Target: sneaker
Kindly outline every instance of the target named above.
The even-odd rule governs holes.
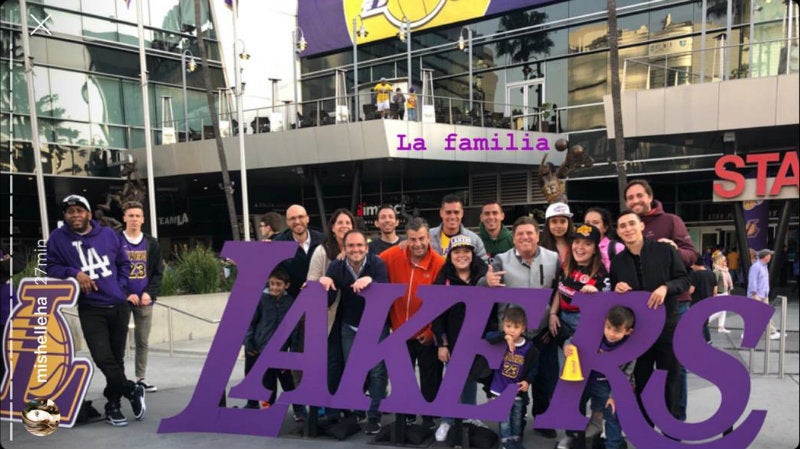
[[[480,420],[478,419],[467,419],[462,422],[465,424],[471,424],[474,426],[479,427],[488,428],[488,426]]]
[[[106,422],[111,425],[119,427],[128,425],[128,421],[126,417],[121,413],[120,405],[117,401],[117,403],[107,403],[105,407],[106,417]]]
[[[156,386],[151,384],[146,383],[144,379],[140,379],[137,383],[137,384],[142,386],[146,392],[155,392],[158,390]]]
[[[305,422],[307,416],[306,414],[298,413],[294,413],[293,416],[294,421],[298,423]]]
[[[354,414],[358,423],[361,424],[367,422],[367,416],[365,412],[363,411],[355,411]]]
[[[557,437],[557,432],[553,429],[535,429],[535,433],[545,438],[547,438],[552,439]]]
[[[246,404],[243,408],[248,409],[260,409],[260,406],[258,401],[254,400],[248,400]]]
[[[560,440],[557,444],[556,449],[571,449],[573,441],[573,437],[569,436],[566,436]]]
[[[405,424],[408,426],[413,425],[416,421],[416,416],[414,415],[405,415]]]
[[[143,386],[137,384],[134,389],[129,398],[136,420],[140,420],[144,419],[146,413],[145,394],[145,390]]]
[[[781,335],[780,331],[775,331],[769,336],[770,340],[776,340],[780,339]]]
[[[422,421],[422,427],[428,430],[432,430],[436,429],[436,425],[432,417],[424,417]]]
[[[731,333],[731,331],[725,328],[718,328],[718,333],[722,333],[729,334]]]
[[[381,428],[381,425],[377,418],[370,418],[367,423],[364,429],[364,433],[368,435],[374,435],[380,432]]]
[[[272,405],[269,402],[265,401],[261,401],[260,404],[262,408],[266,409],[270,407]]]
[[[435,440],[438,442],[442,442],[446,441],[451,425],[445,422],[441,422],[435,433]]]
[[[518,440],[514,439],[508,439],[510,440],[503,441],[500,447],[502,449],[521,449],[522,447],[521,443]]]

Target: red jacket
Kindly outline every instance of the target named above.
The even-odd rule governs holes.
[[[422,305],[422,301],[417,295],[418,285],[431,285],[436,278],[440,269],[444,265],[445,259],[429,247],[428,252],[418,265],[411,262],[409,248],[402,249],[397,245],[382,252],[379,256],[386,265],[390,283],[407,284],[405,295],[396,299],[390,311],[391,328],[396,330],[413,316]],[[434,337],[429,323],[424,329],[414,336],[414,338],[424,334],[429,341]]]

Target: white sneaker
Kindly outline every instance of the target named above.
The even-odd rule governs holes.
[[[557,444],[556,449],[570,449],[572,445],[573,438],[570,436],[566,436],[559,440]]]
[[[717,333],[723,333],[730,334],[731,332],[731,331],[725,328],[720,327],[717,331],[719,332]]]
[[[772,333],[769,338],[772,340],[776,340],[780,339],[781,334],[780,331],[776,331]]]
[[[441,422],[435,433],[435,440],[438,442],[442,442],[446,441],[448,434],[451,425],[445,422]]]

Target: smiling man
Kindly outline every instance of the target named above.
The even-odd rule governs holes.
[[[533,217],[524,216],[518,218],[512,226],[513,248],[494,257],[486,276],[477,283],[494,287],[531,288],[554,288],[560,264],[557,253],[539,246],[539,237],[538,224]],[[545,341],[537,335],[546,328],[532,324],[528,329],[528,336],[538,336],[532,340],[540,353],[539,370],[532,385],[531,392],[533,400],[532,414],[537,415],[543,413],[548,407],[558,379],[558,348],[551,339]],[[516,304],[502,303],[498,305],[497,322],[499,328],[506,309]],[[556,432],[552,429],[537,429],[537,433],[550,438],[555,438]]]
[[[129,292],[130,261],[117,234],[109,228],[104,227],[94,220],[88,200],[81,195],[70,195],[62,201],[62,210],[65,225],[51,232],[47,245],[47,275],[59,279],[75,278],[79,286],[78,311],[82,331],[93,360],[106,377],[107,384],[103,392],[108,402],[105,407],[106,422],[114,426],[125,426],[129,423],[119,408],[122,395],[129,399],[137,421],[143,419],[146,411],[144,387],[126,378],[124,364],[124,352],[131,306],[137,306],[140,300],[138,296]]]
[[[396,245],[402,241],[402,237],[398,236],[396,232],[399,222],[396,212],[393,206],[384,204],[380,206],[377,218],[373,223],[380,231],[380,237],[369,242],[369,251],[377,255],[389,248]]]
[[[503,221],[505,217],[501,204],[496,201],[491,201],[483,204],[480,217],[481,222],[478,234],[484,244],[488,259],[491,261],[493,257],[510,249],[513,247],[513,240],[511,232],[503,226]]]
[[[318,282],[329,292],[328,306],[332,305],[338,294],[342,295],[339,310],[341,314],[341,348],[345,363],[348,359],[365,306],[365,299],[360,293],[373,282],[384,283],[388,282],[386,266],[379,257],[368,251],[366,239],[360,230],[350,230],[344,235],[343,242],[345,258],[332,261],[326,273]],[[377,409],[385,394],[388,381],[388,374],[385,364],[382,360],[368,372],[368,387],[370,395],[370,406],[367,412],[368,421],[364,430],[366,434],[377,434],[381,428],[380,422],[381,414]],[[385,325],[381,337],[385,338],[389,333],[389,327]],[[337,383],[341,380],[342,372],[333,373],[337,378]]]
[[[406,244],[395,246],[383,252],[380,257],[387,266],[389,282],[406,284],[407,288],[403,296],[394,301],[390,310],[391,327],[394,331],[407,322],[422,306],[424,299],[417,296],[417,291],[420,285],[432,285],[445,261],[432,247],[427,223],[423,218],[416,217],[409,220],[406,226]],[[441,379],[442,364],[438,359],[437,348],[435,344],[430,322],[417,335],[406,341],[412,364],[419,364],[421,391],[426,401],[433,401],[436,397]],[[423,417],[423,425],[433,429],[433,416]],[[416,417],[407,417],[407,421],[414,421]]]
[[[487,254],[482,240],[478,235],[463,226],[462,221],[464,213],[463,202],[458,196],[450,194],[443,197],[440,209],[440,217],[442,221],[442,225],[430,229],[430,243],[433,249],[442,256],[446,256],[450,245],[450,239],[458,235],[464,235],[469,237],[475,247],[475,255],[487,262]]]
[[[295,204],[289,207],[286,212],[286,219],[287,229],[280,233],[272,236],[272,241],[295,241],[299,245],[293,258],[282,261],[281,266],[290,274],[290,286],[288,290],[289,294],[295,298],[299,295],[301,288],[305,283],[308,274],[311,257],[316,247],[322,243],[325,237],[321,232],[309,228],[309,217],[304,206]]]
[[[681,415],[681,379],[680,366],[673,351],[672,341],[679,316],[677,301],[678,296],[689,290],[690,284],[688,273],[678,253],[672,245],[645,238],[644,233],[645,225],[639,215],[630,209],[620,213],[617,223],[617,233],[627,248],[612,260],[610,274],[613,291],[624,294],[630,291],[646,291],[651,293],[647,303],[649,308],[656,309],[664,306],[666,310],[666,319],[663,330],[655,343],[637,359],[634,371],[637,399],[641,402],[640,396],[655,368],[667,371],[667,376],[665,396],[670,413],[677,418]]]

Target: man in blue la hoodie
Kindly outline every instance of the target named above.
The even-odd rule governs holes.
[[[143,387],[126,378],[124,367],[124,352],[131,304],[136,305],[140,302],[137,295],[129,293],[128,284],[130,262],[116,233],[93,220],[88,199],[78,195],[70,195],[63,200],[62,208],[65,225],[51,232],[47,245],[47,276],[61,279],[75,278],[79,285],[78,311],[82,330],[93,360],[106,377],[107,383],[104,394],[108,401],[105,407],[107,423],[116,426],[124,426],[128,423],[120,408],[120,400],[123,395],[130,400],[137,421],[143,419],[146,411]]]

